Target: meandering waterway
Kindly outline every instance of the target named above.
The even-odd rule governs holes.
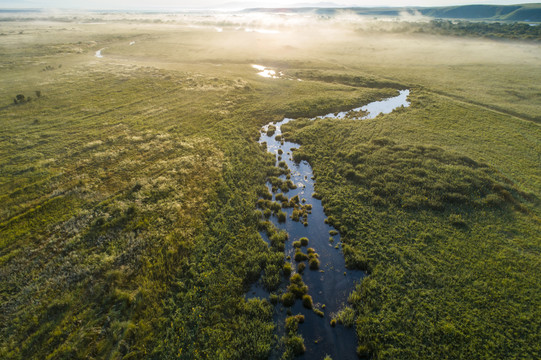
[[[296,189],[289,191],[286,195],[290,198],[297,195],[313,207],[308,217],[308,226],[304,226],[302,222],[291,221],[292,208],[283,209],[289,217],[285,223],[279,223],[274,215],[271,220],[277,228],[287,230],[290,239],[286,242],[285,256],[291,256],[294,269],[296,264],[293,259],[295,250],[291,244],[302,237],[309,238],[309,246],[315,249],[321,262],[319,270],[304,270],[302,277],[304,282],[309,288],[308,294],[312,296],[314,307],[325,312],[323,317],[318,316],[311,310],[304,308],[299,299],[291,309],[292,314],[304,314],[305,322],[299,326],[298,332],[303,336],[307,352],[297,359],[323,359],[327,353],[334,359],[347,360],[357,359],[355,350],[357,342],[354,329],[339,325],[332,327],[329,322],[337,312],[342,309],[347,301],[347,297],[354,287],[365,274],[361,271],[346,270],[344,257],[341,250],[341,240],[339,234],[331,236],[330,231],[335,229],[324,222],[326,217],[320,200],[313,197],[315,183],[311,166],[305,161],[296,164],[292,159],[292,148],[299,148],[298,144],[286,141],[278,141],[275,137],[282,135],[281,126],[294,119],[286,118],[280,122],[266,125],[262,130],[259,142],[267,144],[267,150],[275,155],[277,165],[279,157],[286,162],[291,172],[291,180],[297,185]],[[402,90],[398,96],[376,102],[342,113],[325,115],[319,118],[341,118],[362,112],[362,119],[371,119],[382,113],[389,113],[400,106],[409,107],[407,99],[410,90]],[[262,289],[255,286],[250,291],[248,296],[266,297],[268,294]],[[286,309],[281,312],[277,312],[276,321],[282,323],[286,315]],[[267,129],[271,124],[276,127],[276,132],[271,136],[267,136]],[[276,201],[275,193],[272,200]]]

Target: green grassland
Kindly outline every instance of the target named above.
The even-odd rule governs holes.
[[[374,35],[341,29],[290,29],[275,35],[186,27],[179,21],[168,24],[124,19],[100,25],[77,22],[0,22],[0,175],[0,358],[124,358],[266,358],[277,345],[272,314],[280,309],[266,300],[245,300],[245,290],[263,274],[268,279],[283,275],[283,249],[266,245],[257,232],[260,220],[255,206],[266,178],[277,175],[273,160],[256,141],[262,125],[286,117],[309,117],[345,109],[396,94],[396,88],[411,87],[411,107],[367,122],[297,121],[288,126],[288,137],[303,145],[296,155],[311,161],[327,213],[345,238],[344,255],[351,266],[369,269],[370,275],[351,296],[352,310],[344,311],[343,322],[355,324],[361,341],[360,353],[369,352],[380,358],[500,357],[531,358],[539,357],[539,273],[540,195],[540,50],[535,45],[452,39],[427,36]],[[286,74],[287,79],[259,78],[250,64],[272,65]],[[18,93],[32,101],[12,102]],[[93,57],[100,48],[105,58]]]
[[[318,193],[322,196],[329,222],[338,228],[343,236],[345,261],[352,267],[367,270],[370,274],[349,298],[353,311],[342,320],[355,325],[361,342],[360,354],[373,353],[378,358],[500,358],[504,357],[535,358],[539,356],[539,304],[538,297],[541,283],[533,274],[539,270],[539,236],[541,229],[539,214],[539,137],[538,125],[517,120],[469,107],[458,106],[451,101],[413,91],[411,108],[367,121],[298,121],[285,126],[286,138],[303,144],[294,157],[308,160],[313,164]],[[530,141],[520,136],[513,144],[526,147],[510,162],[506,141],[489,140],[502,132],[518,133],[517,128],[532,136]],[[486,133],[497,121],[500,125],[497,131]],[[476,141],[475,133],[485,133],[481,141]],[[465,118],[463,111],[477,114]]]

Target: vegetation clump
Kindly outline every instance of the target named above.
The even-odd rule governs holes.
[[[318,270],[320,265],[320,260],[315,257],[309,259],[309,266],[311,270]]]
[[[269,238],[272,247],[278,251],[283,251],[285,247],[285,243],[288,239],[289,236],[286,230],[279,230],[277,231],[273,231]]]
[[[300,315],[291,316],[287,317],[285,323],[285,334],[283,340],[285,345],[285,349],[283,357],[287,359],[297,356],[302,355],[306,350],[302,336],[298,335],[298,325],[304,322],[304,315]]]
[[[257,190],[257,195],[263,199],[266,200],[272,200],[272,193],[268,190],[267,186],[261,185]]]
[[[311,309],[313,305],[312,298],[311,296],[306,294],[307,295],[303,295],[302,299],[302,303],[305,308],[310,309]]]
[[[269,136],[273,136],[276,131],[276,126],[272,125],[269,125],[266,133],[268,137]]]
[[[283,203],[288,203],[289,201],[289,199],[283,193],[279,193],[275,195],[275,199],[278,201],[282,202],[282,207],[283,205]]]
[[[309,259],[309,256],[298,249],[295,252],[294,258],[296,262],[299,262],[304,261]]]
[[[286,292],[293,294],[297,299],[301,299],[303,295],[307,294],[308,290],[308,286],[305,285],[300,274],[298,273],[291,276],[290,280],[290,284],[287,289],[288,291]]]
[[[285,307],[290,307],[294,305],[296,299],[296,295],[294,293],[290,292],[287,292],[283,294],[281,299],[282,303]]]
[[[285,277],[290,277],[292,271],[292,267],[290,262],[286,262],[283,267],[283,273]]]
[[[30,97],[24,97],[26,96],[22,94],[18,94],[13,100],[14,104],[20,104],[28,102],[29,102],[33,99]]]

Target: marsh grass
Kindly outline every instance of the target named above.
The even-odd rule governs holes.
[[[351,306],[339,314],[338,321],[356,325],[362,356],[410,358],[433,358],[456,356],[481,357],[512,353],[527,357],[536,352],[537,337],[534,330],[539,315],[529,295],[531,289],[541,289],[541,283],[529,275],[535,272],[540,224],[538,167],[533,166],[534,156],[519,137],[531,146],[540,133],[537,125],[449,100],[417,89],[410,97],[413,106],[370,121],[295,121],[282,126],[287,139],[303,145],[295,153],[302,157],[308,153],[317,179],[316,188],[328,217],[325,222],[340,231],[346,264],[350,267],[366,270],[370,273],[349,297]],[[512,336],[513,343],[501,341],[509,326],[521,329],[522,336]],[[422,344],[421,338],[431,339],[430,351]],[[507,162],[509,146],[517,156]],[[487,349],[480,344],[489,338],[493,345]],[[444,320],[436,323],[429,321],[435,314]],[[396,334],[384,340],[383,334]],[[523,137],[528,131],[537,135]],[[510,138],[502,134],[516,134]]]

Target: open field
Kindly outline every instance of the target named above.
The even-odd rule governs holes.
[[[347,21],[314,22],[253,18],[78,14],[74,17],[0,22],[0,316],[0,358],[42,358],[268,358],[271,353],[291,353],[276,335],[273,313],[287,310],[265,299],[244,300],[247,289],[264,273],[266,277],[285,276],[283,251],[269,246],[259,237],[260,215],[255,206],[267,177],[278,175],[273,158],[257,142],[261,126],[284,117],[311,117],[350,108],[394,95],[402,88],[411,88],[411,107],[367,121],[298,120],[289,124],[287,137],[303,145],[296,156],[310,160],[327,214],[343,236],[345,260],[352,266],[368,270],[370,275],[351,295],[351,305],[337,319],[356,328],[360,341],[358,353],[383,358],[540,358],[540,270],[541,207],[541,48],[536,44],[369,32]],[[271,79],[258,76],[253,63],[283,71],[283,78]],[[13,103],[19,93],[26,100]]]

